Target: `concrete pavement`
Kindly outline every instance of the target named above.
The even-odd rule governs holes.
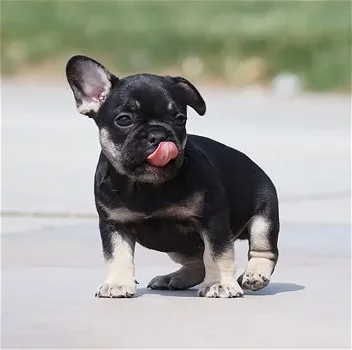
[[[225,300],[208,300],[195,297],[197,291],[173,292],[152,292],[145,288],[149,280],[157,274],[167,273],[177,267],[165,255],[139,247],[136,254],[136,271],[139,284],[138,297],[130,300],[103,300],[94,298],[94,292],[105,277],[93,201],[92,180],[99,147],[94,123],[75,112],[72,95],[66,86],[37,86],[2,82],[2,209],[3,213],[1,243],[2,260],[1,313],[2,348],[274,348],[351,348],[351,302],[350,161],[350,99],[341,96],[307,95],[291,99],[276,97],[266,93],[202,89],[208,105],[208,115],[202,119],[193,113],[189,120],[189,131],[213,137],[245,152],[261,165],[276,183],[281,201],[282,226],[280,240],[281,258],[270,285],[259,293],[248,292],[243,299]],[[246,267],[246,245],[240,242],[237,246],[238,274]]]
[[[138,248],[136,254],[136,276],[139,283],[138,296],[132,300],[112,299],[94,299],[94,292],[104,278],[104,270],[96,224],[89,224],[73,227],[44,229],[4,235],[2,241],[2,348],[226,348],[350,348],[350,295],[350,229],[345,226],[328,226],[284,224],[280,241],[281,257],[270,286],[257,293],[247,292],[243,299],[211,300],[196,297],[196,290],[180,292],[163,292],[146,290],[146,286],[149,280],[156,275],[172,271],[176,266],[163,254]],[[246,249],[245,244],[237,244],[238,274],[244,270]]]

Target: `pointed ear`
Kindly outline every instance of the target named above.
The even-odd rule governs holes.
[[[84,56],[78,55],[70,58],[66,66],[66,74],[68,82],[73,92],[78,112],[93,118],[96,116],[101,106],[106,99],[111,89],[113,82],[119,80],[99,63],[91,58]]]
[[[192,84],[187,80],[181,77],[169,77],[179,88],[183,95],[187,104],[188,105],[194,109],[198,114],[202,116],[205,114],[206,110],[206,106],[205,102],[199,92],[195,87],[193,84]]]

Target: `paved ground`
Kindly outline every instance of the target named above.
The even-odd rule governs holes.
[[[92,196],[92,179],[99,148],[95,126],[90,120],[76,114],[70,91],[65,87],[18,85],[2,82],[2,213],[2,284],[1,289],[2,333],[1,348],[178,348],[262,347],[279,348],[351,348],[351,319],[350,142],[350,102],[348,98],[335,96],[306,96],[292,99],[276,97],[258,92],[204,91],[208,106],[208,116],[202,119],[193,114],[189,124],[189,131],[214,137],[247,153],[267,171],[277,185],[281,201],[282,228],[280,241],[281,259],[270,285],[259,293],[247,293],[244,298],[232,300],[208,300],[195,297],[197,291],[175,292],[151,292],[144,287],[152,277],[177,267],[162,254],[138,248],[136,256],[137,278],[140,284],[137,298],[129,300],[102,300],[93,298],[95,290],[105,277]],[[238,244],[238,274],[245,268],[246,245]],[[74,214],[74,219],[62,218]],[[40,217],[27,216],[37,213]]]

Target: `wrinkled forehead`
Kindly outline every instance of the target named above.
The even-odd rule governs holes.
[[[120,107],[125,110],[129,110],[133,112],[141,112],[151,114],[160,114],[180,112],[182,108],[181,102],[171,85],[167,87],[167,82],[164,83],[159,81],[147,81],[134,81],[121,84],[120,89],[116,92],[119,96]]]

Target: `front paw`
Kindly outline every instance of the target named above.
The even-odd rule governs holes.
[[[100,286],[99,287],[95,294],[95,297],[104,298],[130,298],[134,296],[136,292],[136,288],[135,284],[133,285],[122,285],[107,283],[105,283]]]
[[[260,258],[252,257],[249,262],[246,270],[243,275],[238,278],[238,281],[244,289],[248,289],[253,291],[257,291],[265,287],[269,284],[271,276],[273,272],[276,262],[265,258]]]
[[[241,288],[237,283],[232,285],[219,283],[209,284],[204,283],[200,288],[198,292],[198,296],[202,297],[215,298],[232,298],[241,297],[243,296],[243,292]]]
[[[270,276],[266,276],[259,273],[252,272],[248,272],[238,278],[238,281],[244,289],[248,289],[253,291],[257,291],[265,287],[269,284],[270,280]]]

